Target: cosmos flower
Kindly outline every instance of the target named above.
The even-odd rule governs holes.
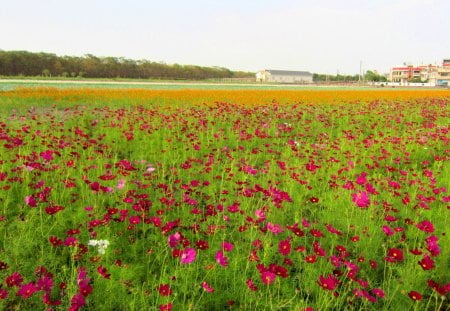
[[[422,296],[419,292],[415,291],[410,291],[408,294],[408,295],[411,299],[415,301],[419,301],[422,300]]]
[[[89,240],[88,245],[91,246],[98,247],[98,253],[101,254],[105,254],[105,252],[109,244],[110,244],[108,240]]]
[[[216,257],[216,262],[220,265],[224,267],[227,267],[228,265],[228,258],[224,256],[224,253],[222,251],[218,251],[216,254],[215,259]]]
[[[322,275],[319,276],[319,280],[317,282],[323,289],[332,291],[333,290],[336,288],[339,283],[338,279],[337,279],[331,274],[326,277],[325,277]]]
[[[352,200],[358,207],[362,208],[366,208],[370,205],[370,201],[368,193],[364,191],[364,192],[353,193],[352,196]]]
[[[209,293],[213,293],[214,291],[214,290],[208,283],[204,281],[201,285],[205,291]]]
[[[187,248],[183,250],[180,257],[180,262],[183,264],[189,264],[196,260],[196,250],[192,248]]]
[[[173,292],[169,284],[160,284],[157,289],[160,295],[163,296],[170,296],[172,293]]]

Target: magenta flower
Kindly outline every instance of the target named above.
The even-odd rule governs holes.
[[[434,268],[435,267],[435,263],[433,259],[432,260],[428,254],[425,254],[422,260],[421,260],[417,263],[425,270],[430,270]]]
[[[0,300],[3,300],[7,298],[8,296],[8,291],[2,288],[0,288]]]
[[[182,253],[180,259],[181,263],[184,264],[189,264],[193,262],[196,258],[196,250],[192,248],[186,248]]]
[[[284,256],[288,256],[289,255],[291,251],[291,247],[290,240],[288,239],[284,240],[281,240],[278,245],[278,250],[280,254]]]
[[[339,283],[339,282],[334,276],[330,274],[326,278],[322,275],[320,275],[318,282],[318,283],[323,289],[332,291],[333,290],[334,290]]]
[[[435,229],[433,225],[430,221],[426,220],[424,220],[416,225],[417,228],[422,231],[428,233],[432,233],[436,230]]]
[[[233,244],[232,244],[228,242],[224,241],[222,244],[222,250],[224,251],[231,252],[233,249]]]
[[[45,161],[49,161],[53,160],[54,156],[53,158],[53,151],[49,150],[47,150],[45,151],[40,153],[41,158],[45,160]]]
[[[12,287],[14,286],[18,287],[22,284],[23,280],[22,276],[21,274],[17,272],[13,272],[10,276],[7,276],[5,280],[8,287]]]
[[[387,257],[384,259],[388,262],[402,262],[403,260],[403,252],[401,249],[395,248],[391,248],[388,250]]]
[[[124,188],[126,182],[125,179],[119,179],[116,187],[119,191],[120,190]]]
[[[356,179],[356,183],[359,185],[363,185],[367,183],[367,179],[366,178],[367,174],[366,172],[362,172],[358,178]]]
[[[42,301],[47,305],[52,306],[60,305],[62,303],[61,300],[52,301],[50,296],[49,292],[45,292],[43,296]]]
[[[32,296],[37,290],[37,289],[33,282],[22,285],[17,293],[17,295],[23,297],[21,298],[26,299]]]
[[[49,275],[43,275],[37,282],[37,288],[38,290],[42,290],[46,292],[50,292],[52,290],[53,286],[53,279],[48,276]]]
[[[255,215],[258,219],[258,221],[264,221],[266,218],[266,216],[263,210],[259,209],[255,211]]]
[[[390,236],[394,234],[396,232],[390,227],[385,225],[385,226],[382,227],[383,232],[388,236]]]
[[[358,207],[362,208],[366,208],[370,205],[370,201],[368,193],[364,191],[365,192],[353,193],[352,196],[352,200]]]
[[[84,297],[81,293],[77,293],[73,295],[71,299],[71,304],[69,308],[70,311],[77,311],[81,308],[86,304],[85,295]]]
[[[425,241],[427,245],[426,249],[429,251],[432,256],[438,256],[441,252],[441,250],[438,244],[438,238],[435,236],[433,235],[425,239]]]
[[[275,274],[271,272],[266,270],[267,271],[264,271],[260,274],[262,282],[267,285],[269,285],[273,283],[275,279]]]
[[[372,291],[374,295],[380,298],[384,298],[385,297],[385,293],[382,289],[378,288],[374,288]]]
[[[270,222],[268,222],[267,225],[267,229],[276,235],[284,231],[279,224],[273,224]]]
[[[201,284],[203,288],[206,292],[210,293],[214,292],[214,289],[206,282],[202,282],[202,284]]]
[[[25,202],[28,206],[32,207],[36,207],[37,206],[37,202],[35,198],[33,197],[35,196],[26,196],[25,198]]]
[[[247,279],[246,283],[248,288],[249,288],[249,290],[253,291],[257,291],[258,288],[255,286],[252,280],[253,279]]]
[[[168,239],[168,243],[170,248],[175,248],[182,237],[180,233],[178,232],[174,233],[176,234],[169,235]]]
[[[220,265],[224,267],[228,266],[228,258],[224,256],[223,252],[222,251],[218,251],[216,254],[215,259],[216,257],[216,262]]]

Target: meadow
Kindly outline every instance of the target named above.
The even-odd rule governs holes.
[[[68,88],[14,88],[0,93],[0,310],[441,310],[449,310],[450,274],[449,212],[450,208],[450,90],[167,90]]]

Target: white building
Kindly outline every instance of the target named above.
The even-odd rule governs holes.
[[[313,83],[313,74],[309,72],[303,71],[297,71],[275,70],[262,70],[256,73],[256,81],[261,82],[266,82],[289,83]]]

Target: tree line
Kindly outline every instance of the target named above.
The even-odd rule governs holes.
[[[313,76],[313,82],[355,82],[359,81],[382,82],[386,82],[387,78],[384,76],[379,74],[375,71],[367,70],[363,76],[357,75],[359,74],[353,75],[339,75],[341,74],[334,75],[330,75],[314,73]]]
[[[79,77],[94,78],[125,78],[148,79],[180,79],[197,80],[212,79],[235,78],[253,78],[255,74],[248,72],[234,71],[221,67],[207,67],[191,65],[168,64],[146,60],[136,60],[119,57],[99,57],[89,54],[81,57],[73,56],[60,56],[50,53],[36,53],[25,51],[4,51],[0,50],[0,75],[5,76],[21,76],[70,77],[75,78]]]

